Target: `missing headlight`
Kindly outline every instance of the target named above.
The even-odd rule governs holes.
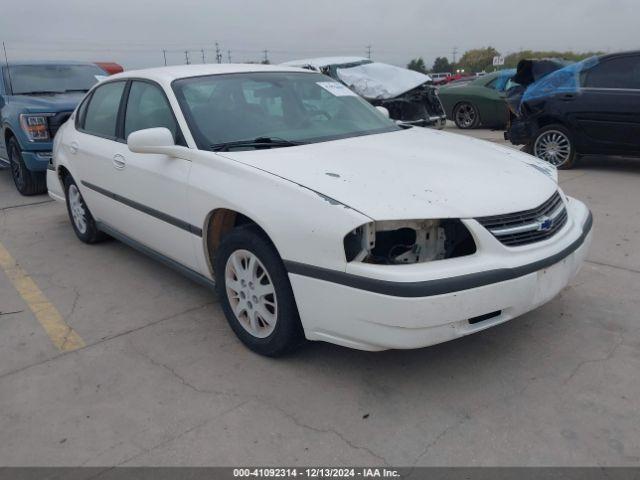
[[[392,265],[420,263],[469,255],[475,253],[476,249],[475,243],[468,230],[459,219],[446,219],[444,220],[395,221],[385,221],[364,225],[348,234],[344,240],[345,254],[348,261],[361,261],[369,263]]]

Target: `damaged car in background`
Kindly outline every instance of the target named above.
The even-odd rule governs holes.
[[[511,113],[510,123],[504,137],[516,145],[524,145],[524,150],[562,169],[573,168],[580,155],[611,155],[640,157],[640,50],[593,57],[571,65],[555,60],[524,60],[519,63],[516,74],[511,81],[516,85],[508,90],[507,100]]]
[[[283,65],[308,69],[322,73],[342,83],[374,105],[385,108],[389,113],[391,119],[416,126],[432,127],[442,129],[446,123],[446,114],[438,97],[436,88],[432,85],[432,79],[427,75],[411,70],[358,57],[325,57],[284,62]]]
[[[46,172],[50,196],[66,203],[72,229],[81,241],[92,244],[110,235],[171,266],[196,281],[214,289],[232,330],[248,348],[270,357],[286,353],[306,339],[329,342],[362,350],[407,349],[436,344],[496,326],[548,302],[566,286],[582,265],[591,239],[592,215],[583,203],[564,194],[557,183],[557,170],[543,161],[509,148],[445,132],[397,124],[344,85],[314,71],[280,66],[215,64],[168,67],[117,74],[94,87],[55,137],[52,168]]]

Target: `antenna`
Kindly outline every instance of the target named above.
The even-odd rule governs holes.
[[[206,63],[205,58],[205,50],[203,49],[201,49],[202,61],[203,65],[204,64]]]
[[[14,94],[13,90],[12,81],[9,63],[8,62],[7,52],[5,42],[3,41],[2,43],[4,52],[5,62],[7,70],[8,77],[9,83],[9,87],[11,91],[12,96]]]
[[[166,49],[164,49],[162,50],[163,54],[164,60],[164,65],[167,66]]]

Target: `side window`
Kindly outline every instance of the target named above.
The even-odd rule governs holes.
[[[611,59],[597,65],[584,73],[582,83],[584,87],[591,88],[635,89],[640,89],[640,56],[628,56]]]
[[[89,103],[91,96],[87,96],[82,102],[79,107],[77,111],[75,120],[76,124],[76,128],[83,129],[84,127],[85,119],[86,115],[87,107]]]
[[[178,131],[178,127],[171,108],[162,90],[157,86],[147,82],[133,81],[131,87],[128,98],[124,126],[124,135],[126,139],[130,133],[140,130],[149,128],[164,127],[169,129],[175,140]]]
[[[111,82],[96,88],[93,93],[89,101],[85,114],[83,130],[87,133],[110,138],[116,138],[116,130],[119,107],[123,91],[125,86],[125,82]]]

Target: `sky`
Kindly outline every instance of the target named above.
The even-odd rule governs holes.
[[[545,50],[612,51],[640,49],[638,22],[640,15],[640,0],[323,0],[103,0],[31,0],[4,2],[0,19],[0,40],[5,42],[9,59],[71,59],[97,61],[116,61],[129,69],[164,65],[164,48],[168,64],[185,63],[185,49],[191,63],[202,63],[203,56],[206,63],[216,62],[215,45],[217,41],[224,61],[240,62],[261,60],[266,54],[272,64],[294,59],[331,55],[366,56],[369,45],[373,60],[402,65],[421,55],[429,66],[437,56],[447,56],[451,61],[455,47],[459,56],[467,49],[491,45],[504,54],[524,49]]]

